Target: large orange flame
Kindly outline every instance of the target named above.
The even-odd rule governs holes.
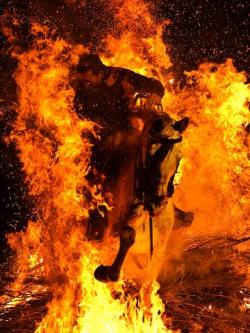
[[[243,234],[250,228],[249,221],[249,191],[248,187],[249,179],[249,149],[248,134],[246,128],[250,120],[249,110],[247,105],[250,96],[249,87],[246,83],[246,73],[238,73],[231,60],[229,59],[223,64],[219,65],[206,63],[201,65],[198,70],[187,74],[190,86],[175,94],[166,104],[166,108],[180,115],[184,114],[190,117],[191,123],[185,135],[184,145],[183,176],[181,186],[177,187],[176,200],[183,209],[194,211],[195,215],[194,225],[189,229],[189,233],[194,234]]]
[[[150,331],[159,332],[167,331],[161,317],[165,309],[157,293],[158,288],[157,284],[144,286],[137,297],[125,297],[122,284],[116,284],[115,291],[121,295],[116,300],[112,295],[112,288],[95,281],[93,273],[99,262],[99,250],[84,240],[85,225],[89,210],[95,206],[106,205],[99,188],[90,186],[86,180],[91,152],[91,146],[86,134],[95,135],[95,124],[78,118],[73,109],[74,90],[69,86],[70,67],[75,64],[80,54],[87,51],[80,47],[72,47],[63,40],[53,40],[47,37],[48,31],[37,24],[32,26],[35,41],[32,49],[24,53],[15,55],[20,62],[15,77],[19,90],[18,117],[10,139],[15,140],[19,151],[30,192],[36,202],[38,220],[29,222],[26,232],[8,236],[10,244],[17,254],[17,268],[19,275],[12,289],[19,289],[27,276],[42,276],[54,298],[49,305],[48,314],[39,326],[36,332],[82,332],[97,331],[146,332]]]
[[[89,209],[106,204],[99,187],[90,187],[86,178],[92,148],[87,136],[96,135],[95,124],[78,118],[73,109],[74,90],[69,86],[70,67],[76,63],[79,55],[87,51],[83,48],[70,45],[64,41],[49,38],[49,30],[34,24],[33,31],[35,38],[34,45],[29,51],[16,55],[19,65],[15,77],[19,91],[18,117],[11,138],[16,142],[30,192],[37,204],[37,221],[30,221],[25,232],[9,235],[9,243],[17,254],[18,278],[13,288],[19,289],[27,275],[39,275],[45,278],[49,289],[53,296],[46,315],[36,332],[166,332],[162,317],[164,306],[157,293],[158,284],[154,283],[145,284],[137,297],[124,295],[124,282],[109,286],[94,281],[93,272],[99,262],[100,253],[106,252],[84,241],[83,237]],[[248,114],[246,103],[249,96],[244,73],[238,73],[229,59],[224,65],[204,64],[196,71],[187,74],[189,85],[183,90],[166,91],[164,102],[166,112],[178,116],[188,115],[191,119],[191,125],[185,135],[184,146],[185,159],[181,165],[182,183],[178,188],[175,197],[180,207],[195,212],[195,222],[188,234],[219,232],[243,232],[248,228],[247,223],[249,200],[246,183],[249,178],[248,143],[245,130]],[[117,14],[119,34],[106,37],[106,51],[101,56],[106,64],[125,67],[159,79],[168,87],[167,69],[171,64],[161,37],[162,27],[157,25],[143,1],[132,0],[124,2]]]

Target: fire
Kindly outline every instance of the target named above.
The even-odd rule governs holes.
[[[195,212],[195,220],[188,232],[192,234],[244,234],[249,227],[248,223],[249,209],[249,193],[247,187],[249,176],[249,148],[246,127],[250,120],[247,102],[250,100],[249,87],[246,83],[246,74],[237,72],[230,58],[222,65],[211,64],[202,64],[197,71],[186,73],[189,84],[185,89],[174,94],[172,99],[166,102],[166,108],[176,112],[180,115],[184,114],[190,117],[191,123],[185,135],[183,151],[184,157],[182,171],[182,184],[177,189],[176,196],[177,204],[187,210]]]
[[[102,59],[104,63],[110,66],[114,66],[128,68],[140,74],[159,79],[163,84],[167,82],[166,71],[172,64],[168,54],[168,48],[166,44],[165,45],[162,38],[164,26],[171,23],[167,20],[160,24],[157,22],[151,14],[150,7],[141,0],[128,0],[130,1],[125,1],[116,14],[117,26],[116,34],[110,34],[104,39],[105,51],[102,55]]]
[[[36,257],[38,261],[43,258],[44,262],[55,260],[53,265],[45,265],[48,276],[55,274],[56,269],[64,271],[63,260],[68,261],[69,254],[64,252],[60,243],[65,236],[71,245],[71,234],[67,235],[67,229],[74,229],[74,225],[79,224],[79,229],[88,215],[88,209],[95,201],[102,200],[98,196],[96,188],[89,189],[93,197],[93,201],[88,204],[86,199],[82,194],[85,189],[84,177],[87,172],[91,147],[87,140],[81,138],[82,131],[87,131],[94,134],[94,124],[81,120],[72,112],[73,94],[73,89],[68,86],[67,81],[69,70],[63,63],[70,63],[77,59],[73,51],[70,59],[62,53],[69,51],[67,44],[62,41],[57,41],[37,39],[35,48],[23,54],[17,56],[19,60],[19,66],[16,76],[16,83],[20,87],[19,100],[19,115],[11,139],[16,141],[17,146],[20,151],[20,157],[23,162],[27,181],[29,185],[30,195],[34,197],[37,203],[37,222],[31,221],[25,235],[9,237],[9,241],[14,248],[20,246],[24,249],[20,255],[24,257],[23,266],[27,265],[26,261],[28,252],[31,259]],[[34,33],[41,32],[39,26],[34,26]],[[54,231],[56,230],[58,238],[54,240]],[[46,248],[50,242],[52,249]]]
[[[96,260],[98,254],[96,250],[90,248],[87,252],[89,254],[81,259],[82,271],[76,290],[66,289],[63,299],[53,299],[49,306],[49,315],[43,321],[36,332],[87,332],[91,331],[114,332],[171,332],[164,327],[161,316],[164,311],[164,306],[160,298],[157,293],[159,287],[156,283],[152,285],[144,286],[137,297],[132,296],[125,296],[123,288],[123,282],[117,283],[113,288],[99,282],[94,279],[94,270],[98,261]],[[119,295],[115,300],[113,294]]]
[[[17,279],[12,289],[19,290],[28,276],[40,276],[44,278],[53,297],[48,307],[48,312],[35,332],[168,332],[163,319],[164,305],[158,294],[159,285],[155,282],[146,282],[136,296],[126,294],[126,285],[124,281],[111,285],[102,284],[95,280],[93,273],[107,250],[86,242],[84,236],[89,209],[107,204],[101,193],[101,186],[90,186],[87,179],[91,150],[89,136],[98,136],[97,125],[81,119],[75,114],[73,106],[74,92],[69,83],[70,70],[77,62],[79,55],[88,52],[85,48],[71,45],[63,40],[51,38],[48,28],[33,24],[34,44],[29,51],[14,54],[19,63],[15,78],[18,88],[19,104],[17,110],[18,116],[10,139],[16,142],[31,196],[36,202],[36,219],[29,223],[26,231],[8,236],[9,243],[17,255],[16,265]],[[249,176],[248,146],[245,128],[250,119],[246,103],[249,97],[245,74],[237,72],[230,59],[223,65],[203,64],[198,70],[186,74],[188,85],[182,90],[165,91],[164,105],[167,112],[176,116],[189,115],[191,123],[184,140],[184,159],[181,165],[182,184],[178,186],[175,198],[180,207],[195,212],[195,223],[188,233],[233,232],[243,232],[247,228],[246,223],[248,215],[249,199],[247,192],[247,180]],[[100,55],[105,64],[129,68],[139,73],[160,79],[167,86],[175,82],[175,78],[169,78],[166,70],[172,65],[162,38],[163,25],[159,26],[151,16],[148,7],[141,1],[125,1],[117,13],[118,35],[108,35],[105,41],[105,51]],[[136,15],[136,23],[130,24]]]
[[[48,313],[35,332],[85,332],[94,331],[149,332],[167,332],[162,319],[165,307],[157,293],[158,288],[157,284],[145,285],[136,297],[125,296],[123,282],[112,287],[96,282],[93,272],[100,262],[100,249],[84,240],[88,212],[94,206],[107,205],[98,186],[90,186],[86,178],[91,154],[91,146],[87,135],[97,136],[97,125],[79,118],[74,111],[73,106],[74,91],[69,84],[70,67],[76,63],[78,56],[87,51],[81,47],[73,47],[62,40],[54,40],[48,37],[49,31],[38,25],[33,25],[33,33],[35,38],[33,47],[26,52],[14,55],[20,61],[15,77],[19,90],[18,116],[10,139],[16,142],[31,195],[36,203],[36,220],[29,223],[26,231],[8,236],[9,243],[17,255],[16,268],[18,275],[12,289],[19,290],[27,277],[43,277],[53,298],[48,307]],[[112,291],[121,295],[116,299],[112,296]]]

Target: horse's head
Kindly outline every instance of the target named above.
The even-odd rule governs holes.
[[[154,140],[159,140],[159,142],[161,142],[165,140],[169,140],[169,141],[180,138],[182,134],[186,129],[189,123],[189,119],[190,118],[186,117],[178,121],[176,121],[169,116],[168,114],[164,113],[159,113],[161,114],[156,114],[156,116],[152,119],[151,130],[151,136],[157,138]]]
[[[174,189],[174,180],[182,155],[181,148],[182,134],[188,126],[189,120],[188,118],[184,118],[178,121],[173,120],[172,118],[165,113],[161,113],[152,119],[148,129],[146,154],[145,163],[145,176],[142,187],[146,190],[148,201],[160,205],[162,201],[173,195]]]

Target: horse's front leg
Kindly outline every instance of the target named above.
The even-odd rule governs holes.
[[[96,279],[102,282],[113,282],[118,281],[120,274],[121,269],[128,251],[130,247],[134,244],[135,240],[135,235],[136,235],[135,231],[132,227],[128,226],[127,226],[121,231],[120,236],[120,243],[119,250],[115,259],[112,265],[108,266],[100,265],[95,271],[94,275]]]

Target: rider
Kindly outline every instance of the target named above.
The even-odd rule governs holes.
[[[111,191],[114,187],[119,173],[123,165],[125,165],[130,158],[135,155],[134,149],[137,149],[138,131],[135,127],[138,126],[138,120],[135,125],[135,117],[131,117],[130,103],[134,94],[139,92],[148,93],[151,104],[157,103],[159,104],[164,94],[164,88],[160,82],[152,78],[148,78],[127,69],[115,67],[109,67],[104,65],[96,54],[86,54],[80,58],[76,69],[75,78],[76,87],[75,102],[75,108],[78,115],[94,122],[98,123],[101,127],[100,131],[101,141],[95,143],[93,147],[91,165],[92,171],[89,175],[89,179],[95,181],[94,173],[102,173],[106,176],[105,185],[103,183],[104,193]],[[90,221],[87,232],[88,239],[101,239],[107,225],[104,220],[100,218],[99,212],[97,210],[90,212]],[[123,214],[122,210],[118,213],[119,209],[117,206],[109,215],[112,215],[112,220],[121,218],[115,213]],[[131,185],[127,184],[127,188]]]
[[[76,110],[79,115],[98,123],[104,127],[104,131],[112,132],[119,129],[123,129],[128,126],[129,106],[131,99],[136,92],[140,92],[149,93],[151,99],[159,102],[164,94],[164,88],[160,82],[152,78],[148,78],[127,69],[115,67],[105,66],[96,54],[88,54],[81,57],[77,66],[77,72],[76,77],[77,83],[75,100]]]
[[[135,232],[128,224],[137,213],[140,206],[149,211],[151,216],[155,214],[158,207],[164,204],[164,200],[172,195],[172,179],[166,179],[162,165],[166,156],[172,149],[174,144],[181,141],[180,134],[188,124],[188,118],[176,123],[158,107],[164,94],[164,89],[161,83],[154,79],[145,77],[126,69],[105,66],[97,55],[88,54],[81,57],[77,66],[76,83],[75,107],[78,115],[101,125],[100,134],[102,140],[94,145],[91,164],[92,170],[105,176],[103,187],[104,193],[111,192],[116,201],[112,211],[106,214],[107,219],[101,218],[97,210],[90,212],[89,224],[86,235],[88,239],[102,239],[106,227],[112,225],[112,231],[120,233],[120,249],[112,266],[99,266],[95,273],[96,278],[101,281],[118,280],[120,269],[129,247],[133,244]],[[133,110],[132,99],[138,93],[145,96],[146,101],[144,110]],[[180,156],[176,156],[175,160],[168,165],[165,172],[171,175],[175,173],[176,169]],[[175,130],[180,133],[176,137],[171,136]],[[96,173],[89,173],[89,179],[92,174],[95,182]],[[169,167],[175,168],[169,172]],[[118,227],[116,231],[113,226]]]

